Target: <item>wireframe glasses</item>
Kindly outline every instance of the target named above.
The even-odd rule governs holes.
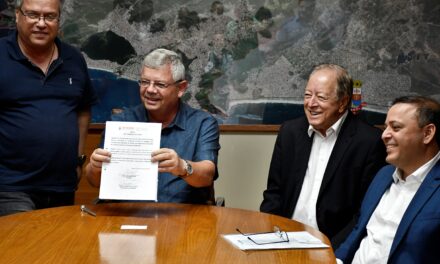
[[[138,84],[142,87],[148,87],[151,85],[153,85],[154,88],[159,89],[165,89],[170,86],[174,85],[182,81],[177,81],[173,83],[169,83],[169,84],[161,82],[153,81],[145,79],[140,79],[139,81],[138,79]]]
[[[24,16],[31,22],[39,22],[41,18],[45,23],[49,23],[58,22],[59,18],[59,15],[55,13],[51,13],[42,15],[38,13],[31,11],[23,11],[20,7],[19,9],[18,9],[23,16]]]
[[[262,245],[280,243],[287,243],[290,241],[287,232],[281,230],[278,226],[274,226],[273,231],[274,232],[253,233],[245,233],[241,232],[237,227],[236,230],[238,232],[244,236],[252,242],[257,245]],[[272,234],[276,237],[267,237],[268,234]]]

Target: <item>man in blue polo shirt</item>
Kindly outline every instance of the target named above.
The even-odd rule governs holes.
[[[184,103],[180,99],[188,87],[188,83],[185,79],[185,69],[179,55],[174,52],[163,49],[158,49],[145,56],[139,82],[140,88],[140,96],[142,104],[132,108],[126,109],[121,113],[112,116],[111,121],[155,122],[162,123],[161,141],[160,148],[152,153],[152,162],[159,162],[158,201],[163,202],[196,203],[200,204],[209,202],[213,200],[212,184],[217,177],[217,156],[220,148],[218,122],[210,114],[201,110],[197,110]],[[111,162],[111,153],[99,147],[94,151],[86,168],[86,175],[90,183],[97,188],[100,184],[102,162]]]
[[[17,30],[8,36],[0,39],[0,102],[0,215],[8,214],[36,209],[73,204],[74,194],[81,171],[80,166],[83,160],[81,156],[90,117],[90,107],[96,100],[96,94],[92,88],[85,61],[79,51],[57,39],[61,7],[61,0],[23,0],[16,2],[16,22]]]

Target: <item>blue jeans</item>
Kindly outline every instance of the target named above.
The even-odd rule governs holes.
[[[60,206],[73,205],[74,201],[75,193],[73,192],[64,193],[50,192],[0,192],[0,216],[39,209],[41,209]]]

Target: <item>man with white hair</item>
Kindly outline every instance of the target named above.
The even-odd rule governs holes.
[[[213,181],[218,177],[217,166],[217,155],[220,148],[218,123],[214,117],[208,113],[191,107],[180,100],[188,87],[188,83],[185,79],[185,68],[179,55],[175,52],[164,49],[156,49],[147,55],[144,60],[139,81],[141,104],[132,108],[126,109],[121,113],[112,116],[111,121],[150,122],[162,123],[161,148],[152,152],[152,162],[159,162],[158,202],[196,203],[200,204],[213,202]],[[105,149],[99,148],[94,151],[86,168],[86,174],[89,181],[92,185],[98,187],[100,183],[102,162],[111,162],[111,153]]]

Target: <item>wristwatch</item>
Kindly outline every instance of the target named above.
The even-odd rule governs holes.
[[[186,177],[192,175],[193,173],[193,169],[191,164],[186,160],[184,160],[185,164],[185,168],[186,174],[184,175],[182,175],[182,177]]]
[[[78,156],[77,161],[77,166],[82,167],[84,164],[87,158],[87,156],[83,154],[83,155]]]

